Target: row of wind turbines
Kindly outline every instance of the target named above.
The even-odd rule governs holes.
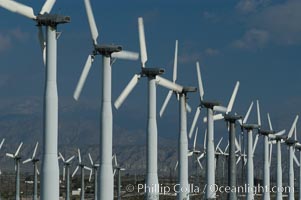
[[[203,119],[207,126],[206,151],[201,155],[206,157],[206,182],[208,186],[215,184],[215,174],[214,169],[215,161],[214,128],[214,120],[225,119],[228,125],[229,133],[229,186],[236,186],[236,155],[240,152],[239,159],[247,160],[247,181],[250,187],[254,186],[253,163],[254,148],[253,141],[253,130],[257,130],[255,144],[258,139],[258,133],[264,136],[265,143],[264,147],[265,157],[265,184],[269,184],[268,166],[269,150],[269,141],[274,140],[277,144],[277,158],[281,160],[279,148],[280,144],[284,142],[290,147],[290,188],[294,185],[293,165],[294,151],[300,144],[291,138],[296,129],[297,115],[287,137],[283,137],[284,131],[275,134],[270,124],[270,131],[263,131],[261,128],[260,113],[258,117],[258,124],[247,124],[248,114],[251,110],[243,117],[233,114],[232,109],[240,82],[237,82],[227,107],[222,106],[218,103],[204,99],[204,91],[199,64],[197,61],[197,73],[200,104],[197,109],[189,134],[191,138],[202,108],[207,108],[207,117]],[[58,101],[56,75],[57,65],[57,25],[71,22],[69,16],[50,14],[56,0],[47,0],[38,15],[34,15],[33,8],[11,0],[0,0],[0,6],[12,12],[18,13],[35,21],[38,28],[40,45],[42,50],[46,76],[44,98],[44,118],[43,147],[41,177],[41,200],[52,200],[59,199],[59,169],[57,157],[58,127]],[[174,65],[173,80],[169,81],[161,76],[166,71],[162,68],[157,68],[145,66],[148,61],[143,19],[139,17],[138,24],[141,66],[140,70],[131,80],[114,103],[115,108],[118,109],[142,78],[147,78],[148,99],[147,104],[148,113],[147,122],[147,152],[146,187],[155,187],[159,186],[157,167],[158,132],[157,127],[156,84],[170,89],[159,114],[162,115],[173,93],[178,98],[180,115],[179,124],[178,151],[178,182],[181,188],[188,188],[188,160],[187,113],[191,107],[186,103],[188,93],[197,92],[196,87],[184,86],[177,84],[177,65],[178,43],[176,45]],[[112,45],[98,44],[98,32],[91,5],[89,0],[84,0],[87,15],[93,44],[91,53],[87,59],[74,94],[74,99],[78,100],[93,62],[96,55],[102,55],[102,91],[100,128],[99,171],[99,180],[95,179],[98,183],[94,199],[109,200],[114,198],[114,191],[112,157],[112,128],[113,124],[111,92],[112,73],[111,69],[115,59],[136,60],[140,57],[136,52],[124,51],[120,45]],[[247,156],[242,150],[241,143],[236,142],[235,129],[236,121],[240,124],[242,131],[246,130],[248,142],[247,147]],[[159,199],[159,193],[155,189],[145,191],[145,199]],[[185,191],[177,194],[177,200],[189,199],[190,193]],[[216,194],[207,187],[206,192],[206,199],[216,199]],[[78,167],[84,175],[85,166],[80,161]],[[236,199],[236,193],[229,193],[229,199]],[[254,199],[254,195],[250,192],[247,196],[248,200]],[[269,199],[271,194],[265,191],[264,198]],[[277,184],[282,184],[282,179],[277,177]],[[289,199],[294,199],[294,193],[289,193]],[[281,194],[277,194],[277,198],[282,199]],[[71,158],[66,160],[66,164],[70,163]],[[46,27],[46,38],[43,28]],[[257,109],[259,113],[259,103]],[[278,170],[281,171],[281,165]]]
[[[95,163],[90,153],[88,155],[90,162],[89,166],[83,162],[81,152],[78,148],[77,153],[78,162],[71,176],[70,172],[70,168],[73,161],[75,157],[75,154],[67,159],[66,160],[60,151],[58,155],[58,160],[62,159],[63,167],[62,179],[65,183],[65,199],[70,200],[70,187],[71,185],[70,178],[73,178],[80,169],[81,184],[80,197],[81,200],[85,200],[85,170],[90,171],[89,176],[89,182],[91,182],[93,174],[94,184],[94,199],[97,199],[98,179],[97,180],[99,164]],[[22,141],[17,148],[15,153],[6,153],[6,156],[14,160],[15,176],[15,199],[20,200],[21,196],[20,189],[20,180],[21,170],[20,166],[22,158],[20,154],[21,149],[23,145]],[[29,163],[31,162],[33,166],[33,195],[32,193],[33,200],[39,199],[38,192],[38,176],[40,173],[38,167],[39,158],[37,156],[36,157],[39,143],[37,142],[34,148],[33,153],[31,157],[22,161],[23,164]],[[116,154],[114,154],[112,158],[113,164],[114,164],[113,169],[113,175],[117,174],[117,196],[119,200],[121,197],[121,191],[120,193],[121,185],[121,171],[126,170],[118,164]],[[0,144],[0,151],[5,141],[5,139],[3,139]]]

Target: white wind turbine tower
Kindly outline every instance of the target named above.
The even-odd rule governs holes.
[[[88,170],[92,171],[92,169],[83,164],[82,161],[81,156],[80,149],[78,149],[78,164],[74,171],[75,172],[73,172],[71,177],[75,177],[74,176],[80,167],[81,173],[81,185],[80,200],[85,200],[85,175],[84,171],[85,169]]]
[[[183,90],[180,92],[174,92],[176,93],[176,97],[179,97],[179,125],[178,148],[178,168],[179,166],[178,175],[178,181],[179,187],[182,191],[177,194],[177,200],[189,199],[189,195],[188,172],[188,153],[187,155],[188,150],[187,129],[187,111],[186,106],[187,108],[186,97],[188,92],[195,92],[198,90],[194,87],[183,87]],[[173,83],[175,83],[177,78],[177,62],[178,46],[178,42],[176,39],[175,54],[174,60],[173,77]],[[169,101],[173,92],[175,91],[171,90],[168,93],[160,111],[160,116],[161,118]]]
[[[268,119],[270,130],[263,130],[261,127],[258,132],[258,133],[264,137],[264,169],[263,171],[264,175],[263,180],[263,184],[267,189],[264,190],[263,193],[263,199],[265,200],[269,200],[270,198],[270,168],[271,158],[272,148],[272,144],[269,144],[269,142],[272,138],[276,138],[276,137],[284,134],[285,132],[285,130],[283,130],[277,133],[276,132],[272,130],[272,126],[270,121],[269,114],[267,115]],[[261,122],[260,111],[259,102],[257,99],[257,106],[258,112],[257,110],[258,116],[259,126],[261,126]]]
[[[90,152],[88,155],[90,160],[93,171],[91,170],[89,178],[89,181],[91,181],[92,173],[94,173],[94,200],[97,200],[98,183],[98,178],[97,180],[98,172],[99,164],[94,163],[94,162],[90,154]]]
[[[44,125],[43,138],[43,146],[41,176],[41,200],[54,200],[59,199],[59,169],[57,157],[58,127],[58,106],[57,83],[56,79],[57,75],[57,25],[70,22],[70,17],[54,14],[49,14],[56,0],[47,0],[41,10],[39,14],[35,16],[32,8],[28,6],[18,3],[12,0],[0,0],[0,6],[12,12],[15,12],[36,21],[39,29],[39,38],[44,54],[46,49],[46,75],[44,97],[44,114],[43,121]],[[47,38],[45,42],[42,26],[45,26],[47,30],[46,34]]]
[[[254,166],[253,159],[254,153],[256,146],[256,144],[253,145],[253,130],[259,129],[260,128],[259,123],[259,118],[258,119],[258,123],[256,124],[247,124],[247,121],[248,117],[245,117],[243,122],[241,125],[242,129],[247,130],[247,139],[248,143],[247,148],[247,184],[248,188],[247,193],[247,200],[253,200],[254,198],[254,193],[253,188],[254,190]],[[253,102],[252,102],[248,112],[249,114],[253,106]],[[259,117],[259,116],[257,112],[257,117]]]
[[[292,138],[294,131],[296,128],[296,126],[299,116],[297,115],[289,132],[287,138],[285,142],[289,149],[289,189],[291,190],[288,195],[288,199],[290,200],[294,200],[295,199],[294,196],[294,159],[295,155],[294,151],[294,147],[297,142],[296,139],[296,135],[295,133],[295,138]]]
[[[117,200],[121,200],[121,185],[122,187],[121,182],[121,171],[125,171],[126,169],[122,167],[121,168],[117,161],[117,157],[115,153],[114,155],[114,174],[115,176],[117,170],[117,177],[118,175],[117,180]]]
[[[275,144],[276,142],[277,148],[277,152],[276,156],[277,160],[277,169],[276,167],[277,173],[277,179],[276,184],[277,188],[282,188],[282,170],[281,147],[281,143],[284,143],[287,138],[287,136],[282,135],[278,134],[277,136],[276,134],[274,138],[271,138],[271,145]],[[277,190],[276,196],[276,200],[281,200],[283,199],[282,194],[282,190]],[[271,121],[269,114],[268,113],[268,118],[269,126],[270,130],[274,132]]]
[[[100,143],[100,171],[99,176],[100,180],[99,189],[99,200],[113,200],[113,183],[112,164],[111,160],[112,154],[112,143],[113,119],[112,115],[111,94],[112,62],[117,58],[133,60],[138,60],[139,55],[131,52],[123,51],[121,46],[113,45],[100,45],[97,43],[98,33],[90,2],[90,0],[84,0],[89,24],[93,42],[93,52],[88,57],[73,96],[75,100],[78,100],[83,87],[92,64],[96,55],[102,55],[103,60],[102,73],[102,79],[101,102]]]
[[[65,159],[61,153],[59,151],[59,158],[61,158],[63,162],[63,181],[65,181],[66,195],[66,196],[65,200],[70,200],[70,166],[71,162],[74,158],[76,156],[72,156],[66,160]]]
[[[15,181],[16,179],[15,188],[15,200],[20,200],[20,164],[21,156],[19,156],[19,153],[21,148],[23,144],[23,142],[21,142],[16,151],[15,154],[6,153],[6,156],[13,158],[15,162],[15,168],[16,176]]]
[[[166,79],[159,76],[161,74],[165,71],[160,68],[150,68],[145,66],[147,59],[147,55],[144,30],[143,19],[141,16],[138,20],[139,34],[140,47],[141,63],[142,64],[140,73],[134,75],[131,80],[114,103],[117,110],[126,98],[134,88],[137,84],[141,77],[148,77],[148,99],[147,106],[148,110],[147,129],[147,168],[146,187],[148,188],[145,195],[147,200],[152,199],[159,199],[159,192],[156,188],[158,185],[157,162],[157,133],[156,110],[156,83],[171,90],[178,92],[182,92],[183,87],[176,84]]]
[[[214,166],[215,159],[214,142],[214,120],[222,119],[224,117],[220,114],[214,116],[214,111],[225,113],[231,112],[236,94],[239,86],[239,82],[237,82],[233,93],[229,103],[227,107],[220,106],[220,104],[216,102],[204,101],[203,96],[204,98],[204,90],[200,71],[199,62],[196,63],[198,83],[199,87],[200,101],[200,106],[198,106],[189,132],[189,138],[191,138],[193,132],[202,108],[207,108],[207,118],[203,120],[207,122],[207,129],[208,131],[206,147],[207,152],[206,153],[206,171],[207,169],[206,177],[206,181],[207,185],[206,190],[206,198],[209,199],[216,198],[216,194],[214,190],[209,189],[215,185],[215,177],[214,168],[209,166]]]
[[[36,144],[31,158],[27,158],[29,159],[23,161],[23,164],[30,162],[32,162],[32,163],[34,167],[34,173],[33,190],[33,200],[37,200],[38,198],[38,179],[37,177],[39,173],[38,169],[38,165],[37,165],[39,161],[39,160],[40,159],[36,158],[36,154],[38,146],[39,143],[37,142]]]

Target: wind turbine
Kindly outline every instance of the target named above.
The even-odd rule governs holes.
[[[117,161],[117,157],[115,153],[114,156],[114,176],[116,171],[117,171],[118,180],[117,183],[117,200],[121,200],[121,171],[125,171],[127,169],[120,167],[120,166]]]
[[[257,124],[246,124],[248,117],[245,117],[242,123],[241,124],[242,131],[245,130],[247,131],[247,139],[248,143],[247,148],[247,184],[249,189],[247,191],[247,200],[253,200],[254,198],[254,166],[253,159],[254,153],[256,146],[257,143],[253,145],[253,130],[258,130],[260,127],[259,123],[260,125],[259,119],[260,117],[257,112],[258,122]],[[249,116],[249,114],[253,106],[253,102],[252,102],[247,113],[248,113],[247,116]],[[258,113],[258,108],[257,111]]]
[[[73,95],[74,99],[78,100],[83,87],[92,64],[96,55],[102,55],[103,62],[102,73],[102,77],[101,104],[100,141],[100,171],[99,176],[100,180],[99,189],[99,200],[113,200],[113,183],[112,164],[111,160],[112,154],[112,141],[113,119],[112,115],[111,94],[112,64],[116,58],[134,60],[138,60],[138,54],[126,51],[122,51],[122,47],[117,45],[101,45],[97,44],[98,32],[90,2],[90,0],[84,0],[87,15],[93,42],[93,51],[88,57],[86,63],[84,67],[78,83]]]
[[[76,156],[72,156],[66,160],[65,159],[61,153],[59,151],[59,157],[62,159],[63,163],[63,180],[67,182],[65,182],[66,192],[66,200],[70,200],[70,166],[71,162],[74,158]]]
[[[263,185],[264,185],[266,189],[264,189],[263,194],[263,199],[266,200],[270,200],[270,165],[271,159],[270,157],[272,152],[270,148],[272,148],[272,144],[269,144],[270,139],[272,138],[276,138],[276,136],[285,134],[285,130],[281,131],[277,133],[276,132],[272,130],[272,126],[270,120],[269,113],[268,115],[268,119],[270,130],[263,130],[262,128],[259,129],[258,134],[262,135],[264,138],[264,167],[263,174],[264,172]],[[259,126],[261,127],[261,121],[260,112],[259,101],[257,100],[258,118]]]
[[[31,158],[26,159],[28,160],[23,161],[23,164],[30,162],[32,162],[34,167],[34,174],[33,191],[33,200],[37,200],[38,198],[38,177],[37,179],[38,173],[39,173],[37,163],[38,165],[39,160],[40,159],[36,158],[36,153],[39,143],[37,142],[36,144]]]
[[[237,174],[236,165],[236,152],[235,148],[236,136],[236,121],[242,118],[241,117],[241,116],[226,114],[224,117],[225,121],[229,124],[229,140],[228,138],[229,144],[229,148],[228,167],[228,186],[231,188],[235,188],[237,184],[236,181],[236,172]],[[234,191],[232,191],[228,193],[228,199],[231,200],[236,200],[237,198],[236,192]]]
[[[93,171],[90,172],[89,182],[91,180],[92,174],[93,172],[94,174],[94,200],[97,200],[98,183],[97,176],[98,176],[98,172],[99,164],[94,163],[94,162],[89,152],[88,154],[91,164]]]
[[[178,92],[182,92],[183,87],[176,84],[158,75],[162,74],[165,70],[161,68],[152,68],[146,67],[147,55],[144,30],[143,18],[139,17],[138,20],[140,48],[141,65],[141,71],[137,74],[135,74],[131,80],[114,103],[117,110],[137,84],[141,77],[148,77],[148,99],[147,106],[148,110],[147,127],[147,168],[146,187],[150,189],[146,191],[145,196],[147,200],[152,199],[159,199],[159,194],[155,187],[158,186],[157,161],[157,133],[156,110],[156,83],[171,90]]]
[[[198,158],[201,153],[201,151],[196,148],[197,137],[198,133],[198,128],[197,126],[195,133],[193,144],[193,146],[191,150],[189,150],[188,155],[188,157],[193,156],[193,161],[194,159],[196,163],[197,162],[200,168],[203,169],[203,167],[199,159]],[[197,171],[197,166],[196,169]]]
[[[88,170],[92,171],[92,169],[83,164],[82,161],[81,156],[80,149],[78,149],[78,164],[74,171],[75,172],[73,172],[71,177],[75,177],[74,176],[80,167],[81,173],[81,185],[80,200],[84,200],[85,198],[85,178],[84,180],[85,176],[84,171],[85,169]]]
[[[207,169],[206,177],[206,181],[207,185],[206,190],[206,198],[209,199],[216,198],[216,191],[209,189],[215,186],[215,177],[214,168],[213,168],[215,160],[214,141],[214,119],[218,120],[223,118],[223,114],[214,115],[214,111],[223,113],[227,113],[231,112],[237,91],[239,86],[239,82],[237,82],[233,93],[227,108],[222,106],[218,102],[204,101],[203,96],[204,98],[204,90],[200,71],[199,62],[196,63],[198,83],[199,87],[200,101],[200,106],[198,106],[193,120],[189,134],[189,138],[191,138],[193,132],[202,108],[207,108],[207,118],[203,121],[207,121],[207,126],[208,133],[207,137],[206,158],[206,171]]]
[[[21,156],[19,156],[19,153],[21,148],[23,144],[23,142],[21,142],[16,151],[14,154],[6,153],[6,157],[7,156],[14,159],[15,161],[15,168],[16,176],[15,181],[16,179],[15,188],[15,200],[20,200],[20,164]]]
[[[43,146],[41,176],[41,199],[46,200],[50,200],[59,199],[59,169],[57,157],[58,127],[58,106],[57,83],[56,79],[57,77],[57,25],[70,22],[70,17],[56,14],[49,14],[56,0],[47,0],[44,4],[39,14],[35,16],[32,8],[12,0],[0,0],[0,6],[8,10],[22,15],[36,21],[39,32],[40,43],[43,50],[44,56],[46,50],[46,67],[44,99],[44,112],[43,121],[44,125],[43,138]],[[42,26],[45,26],[47,30],[46,34],[47,38],[45,42]]]
[[[277,179],[276,184],[277,188],[282,188],[282,170],[281,147],[281,143],[284,143],[287,138],[287,136],[282,135],[278,134],[277,136],[276,134],[274,138],[271,138],[271,142],[272,146],[275,142],[277,146],[277,152],[276,156],[277,160]],[[282,194],[282,190],[280,189],[281,190],[277,190],[276,196],[276,200],[282,200],[283,198]],[[268,117],[269,127],[272,132],[273,130],[273,129],[271,121],[269,114],[267,115]]]
[[[297,138],[292,138],[294,131],[296,128],[296,126],[299,116],[297,115],[289,132],[287,138],[285,142],[289,149],[289,187],[291,191],[289,192],[288,197],[289,200],[294,200],[294,165],[294,155],[295,157],[294,150],[294,146],[297,142],[296,139]],[[295,136],[296,137],[296,133]]]
[[[179,125],[178,148],[178,158],[179,162],[178,163],[179,167],[178,174],[178,181],[179,187],[182,189],[179,191],[182,191],[177,194],[177,199],[180,200],[185,199],[189,200],[189,195],[188,172],[188,157],[187,153],[188,151],[187,128],[187,112],[186,108],[187,106],[186,102],[187,98],[187,93],[190,92],[196,92],[197,89],[194,87],[183,87],[183,90],[180,92],[175,92],[176,93],[176,97],[179,97]],[[175,52],[174,62],[173,75],[173,83],[175,83],[177,78],[177,66],[178,42],[176,39]],[[160,111],[160,116],[161,118],[163,114],[172,94],[174,91],[170,89]]]

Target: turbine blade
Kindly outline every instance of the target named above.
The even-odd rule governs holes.
[[[193,146],[193,150],[197,149],[196,148],[196,144],[198,132],[198,128],[197,126],[195,133],[194,141]]]
[[[192,151],[190,151],[187,155],[188,157],[192,156],[194,152]]]
[[[55,2],[57,1],[55,0],[47,0],[44,4],[40,12],[41,16],[42,15],[46,13],[50,13],[52,9],[52,7],[53,7]]]
[[[5,141],[5,138],[3,138],[0,145],[0,149],[1,149]]]
[[[203,158],[205,155],[205,153],[202,153],[197,159],[199,160]]]
[[[240,162],[241,158],[240,156],[239,156],[236,162],[236,165]]]
[[[143,18],[141,17],[139,17],[138,20],[139,39],[140,49],[140,54],[142,67],[145,67],[145,63],[147,62],[147,56],[146,43],[145,38],[144,25]]]
[[[85,166],[84,165],[84,169],[92,171],[92,168]]]
[[[201,169],[203,169],[203,167],[199,159],[197,159],[197,161]]]
[[[201,72],[200,69],[199,62],[196,62],[197,75],[199,88],[200,97],[203,102],[204,90],[201,76]]]
[[[79,100],[78,99],[81,93],[83,87],[85,83],[86,79],[88,75],[92,64],[94,60],[93,56],[91,55],[89,55],[86,62],[82,72],[79,80],[73,95],[73,97],[75,100]]]
[[[139,58],[139,54],[135,52],[125,51],[123,50],[119,52],[112,53],[111,56],[113,58],[128,60],[138,60]]]
[[[189,138],[191,138],[194,131],[194,129],[198,120],[198,118],[200,114],[201,111],[199,110],[202,108],[198,107],[197,109],[194,117],[193,120],[189,133]]]
[[[186,111],[189,113],[191,113],[191,109],[192,110],[190,105],[186,102]]]
[[[79,148],[78,151],[78,158],[80,165],[82,162],[81,157],[81,153]]]
[[[21,148],[23,144],[23,142],[21,142],[17,150],[18,151],[16,151],[14,156],[17,156],[18,155]]]
[[[162,106],[160,110],[160,115],[159,113],[160,117],[162,117],[164,112],[171,97],[173,92],[174,91],[170,90],[169,91],[166,97]]]
[[[90,27],[91,35],[93,40],[93,44],[96,45],[97,45],[98,31],[95,21],[93,13],[90,2],[90,0],[84,0],[86,11],[88,19],[88,22]]]
[[[273,129],[270,117],[269,113],[267,113],[267,116],[270,130],[272,131]]]
[[[90,162],[93,167],[93,161],[91,156],[89,152],[88,154],[90,161]]]
[[[182,86],[172,82],[158,75],[156,77],[156,83],[166,88],[174,91],[179,93],[182,92],[183,88]]]
[[[30,158],[28,159],[23,161],[23,164],[25,164],[33,160]]]
[[[227,108],[223,106],[214,106],[213,109],[215,111],[225,113],[227,112]]]
[[[16,157],[12,154],[8,153],[6,153],[6,156],[13,158],[14,158]]]
[[[235,145],[238,150],[241,151],[241,149],[239,144],[235,136]]]
[[[258,100],[256,101],[257,105],[257,115],[258,125],[261,126],[261,119],[260,110],[259,101]]]
[[[229,140],[227,144],[227,145],[224,150],[224,152],[228,152],[227,151],[229,147]],[[237,143],[237,142],[236,141],[236,143]],[[240,148],[239,147],[239,149],[240,149]]]
[[[31,19],[36,19],[36,16],[35,16],[32,8],[23,4],[16,2],[12,0],[0,0],[0,6],[12,12],[14,12],[22,15]]]
[[[218,150],[219,146],[221,143],[223,139],[223,138],[222,136],[218,143],[215,150],[216,152]]]
[[[221,113],[213,116],[213,120],[215,121],[219,120],[224,119],[223,113],[222,115]]]
[[[252,153],[253,151],[253,155],[254,155],[258,141],[259,134],[256,134],[254,143]]]
[[[247,121],[253,106],[253,101],[252,101],[248,110],[244,118],[243,123],[244,125]]]
[[[298,114],[295,118],[295,119],[288,134],[288,139],[292,137],[293,133],[297,123],[299,117]]]
[[[64,163],[65,161],[65,160],[61,153],[59,151],[59,155],[60,157],[63,161]]]
[[[274,134],[276,136],[280,136],[284,134],[285,134],[286,130],[281,130],[283,131],[280,131]]]
[[[43,61],[45,67],[46,65],[46,43],[44,35],[43,28],[42,26],[38,26],[38,36],[41,49],[43,57]]]
[[[207,134],[207,128],[205,131],[204,141],[204,145],[203,143],[204,147],[203,145],[204,149],[206,149],[206,145],[207,141],[206,142]]]
[[[227,113],[231,112],[236,98],[237,93],[239,88],[240,83],[241,82],[237,81],[231,97],[227,107]]]
[[[300,164],[294,152],[293,158],[295,162],[297,165],[298,166],[300,166]]]
[[[66,162],[67,163],[69,163],[76,157],[74,156],[70,157]]]
[[[79,168],[79,166],[77,166],[72,174],[71,178],[72,177],[74,177],[74,176],[78,170]]]
[[[176,171],[178,166],[178,162],[177,160],[175,167],[174,166],[174,171]]]
[[[63,169],[63,181],[65,181],[65,174],[66,176],[65,172],[66,168],[65,170],[66,166],[64,164]]]
[[[118,166],[117,157],[115,153],[114,162],[115,166],[117,167]]]
[[[176,82],[177,78],[177,66],[178,52],[178,40],[176,40],[175,47],[174,61],[173,74],[173,82]]]
[[[34,160],[36,153],[39,143],[37,142],[35,146],[34,151],[32,156],[32,160],[33,158]]]
[[[128,84],[117,99],[116,100],[114,104],[115,108],[118,109],[119,109],[119,108],[127,97],[131,92],[137,84],[141,76],[140,74],[135,74]]]
[[[89,177],[89,182],[91,182],[92,175],[93,171],[91,169]]]
[[[38,169],[37,168],[37,173],[39,176],[40,173]]]

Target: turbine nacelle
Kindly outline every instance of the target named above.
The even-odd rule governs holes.
[[[290,138],[285,141],[285,142],[288,146],[292,146],[296,144],[298,141],[292,138]]]
[[[211,101],[205,101],[201,100],[201,106],[200,104],[201,107],[210,108],[212,109],[216,106],[220,106],[220,103],[219,102]]]
[[[197,88],[195,87],[190,86],[187,86],[183,87],[183,88],[182,92],[185,93],[192,92],[196,92],[197,90]]]
[[[95,45],[95,51],[96,51],[100,54],[106,56],[111,56],[112,53],[114,53],[122,51],[122,46],[116,45]]]
[[[260,127],[260,126],[256,124],[243,124],[242,127],[247,130],[252,130],[261,128]]]
[[[274,132],[276,131],[270,130],[260,130],[259,133],[260,134],[264,136],[268,136],[276,133]]]
[[[37,21],[39,27],[40,25],[49,26],[57,26],[55,25],[60,24],[69,23],[71,20],[70,16],[67,16],[55,14],[51,14],[45,13],[47,14],[38,15],[35,20]]]
[[[165,71],[164,69],[160,68],[142,68],[142,74],[148,77],[155,77],[155,76],[163,74]]]

